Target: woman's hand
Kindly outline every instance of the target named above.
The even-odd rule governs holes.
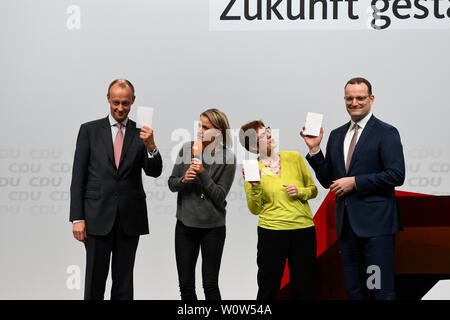
[[[287,192],[289,196],[293,197],[297,197],[298,195],[298,190],[296,186],[291,184],[284,184],[283,187],[285,187]]]
[[[189,168],[186,172],[184,177],[182,178],[181,182],[183,183],[187,183],[191,182],[195,180],[197,173],[192,169],[194,168],[190,167]]]
[[[204,169],[204,167],[201,160],[199,159],[194,158],[191,160],[191,164],[190,168],[191,168],[198,174],[199,174],[203,173]]]
[[[255,181],[251,182],[249,181],[250,184],[255,187],[260,185],[260,181]],[[245,182],[245,175],[244,168],[242,168],[242,175]],[[261,175],[261,169],[259,169],[260,171],[260,177]]]

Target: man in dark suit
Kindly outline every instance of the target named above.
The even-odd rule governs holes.
[[[345,99],[347,111],[351,117],[351,121],[331,132],[327,144],[325,157],[320,149],[320,145],[323,135],[323,127],[318,137],[306,136],[300,133],[309,148],[309,153],[306,158],[316,174],[318,180],[324,188],[328,188],[336,194],[335,216],[337,233],[343,262],[346,286],[349,299],[395,299],[394,280],[394,261],[395,235],[402,227],[395,195],[395,187],[403,184],[405,177],[405,166],[401,140],[396,128],[381,121],[372,115],[371,108],[374,101],[371,84],[364,78],[355,78],[348,81],[345,87]]]
[[[107,97],[110,107],[110,116],[81,125],[78,135],[74,159],[71,185],[70,220],[73,224],[73,234],[76,239],[84,243],[86,248],[86,262],[85,299],[103,299],[109,269],[110,259],[112,252],[112,280],[111,299],[133,299],[133,271],[136,251],[140,235],[149,233],[145,193],[142,182],[142,168],[147,176],[158,177],[162,170],[162,159],[155,145],[153,130],[143,125],[140,131],[136,128],[136,123],[127,117],[135,98],[133,85],[127,80],[115,80],[109,85]]]

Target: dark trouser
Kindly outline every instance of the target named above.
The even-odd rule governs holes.
[[[347,290],[348,298],[352,300],[366,300],[375,298],[377,300],[395,300],[394,279],[395,269],[394,265],[395,251],[395,234],[363,238],[357,236],[352,229],[348,219],[346,210],[344,214],[344,220],[341,235],[339,242],[344,270],[345,280]]]
[[[180,291],[182,300],[197,300],[195,288],[195,269],[200,247],[202,255],[202,279],[204,292],[206,300],[221,300],[221,295],[219,289],[218,282],[219,272],[224,244],[226,231],[225,226],[214,228],[194,228],[185,226],[181,221],[177,220],[175,235],[175,250],[178,273]]]
[[[279,291],[284,270],[287,258],[289,269],[290,281],[292,293],[294,299],[313,299],[314,268],[316,253],[316,238],[315,227],[311,227],[303,229],[287,230],[271,230],[258,227],[258,242],[257,247],[258,251],[257,255],[258,273],[257,277],[259,290],[258,288],[257,300],[275,300]]]
[[[121,227],[118,214],[112,230],[107,236],[98,236],[88,235],[85,246],[86,248],[86,261],[85,300],[103,300],[110,262],[111,252],[112,254],[112,261],[111,265],[112,277],[111,300],[133,300],[133,271],[136,251],[138,246],[139,236],[130,237],[125,234]]]

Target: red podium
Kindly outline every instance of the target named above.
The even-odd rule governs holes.
[[[418,300],[438,281],[442,279],[450,279],[450,196],[436,196],[397,191],[398,206],[405,230],[398,233],[396,239],[396,285],[396,291],[397,299],[411,299]],[[330,191],[314,217],[317,240],[317,254],[315,274],[315,287],[314,298],[322,300],[341,300],[347,298],[345,288],[344,277],[335,227],[334,207],[335,203],[335,195]],[[287,264],[278,297],[280,299],[290,299],[289,272]]]

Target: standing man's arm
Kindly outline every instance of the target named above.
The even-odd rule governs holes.
[[[143,141],[143,142],[147,149],[147,151],[144,156],[143,167],[144,171],[147,176],[158,177],[162,174],[162,158],[160,153],[155,144],[154,139],[154,130],[146,126],[143,126],[140,131],[140,137]]]
[[[84,209],[84,188],[86,181],[89,157],[89,139],[86,127],[82,125],[80,128],[77,140],[74,158],[70,191],[71,195],[70,208],[70,221],[73,222],[73,234],[76,239],[84,243],[87,237],[86,232],[86,227]]]
[[[392,127],[385,131],[381,141],[380,156],[382,171],[378,172],[359,175],[352,177],[347,177],[336,180],[330,187],[330,190],[341,196],[355,189],[356,189],[359,194],[372,194],[385,189],[386,188],[399,186],[403,184],[405,177],[405,164],[402,145],[401,143],[400,136],[396,128]]]
[[[393,187],[402,185],[405,178],[405,164],[403,150],[398,130],[391,126],[385,133],[381,141],[382,141],[380,151],[380,158],[383,170],[381,172],[365,174],[356,176],[355,179],[358,192],[366,194],[374,193],[387,187]]]
[[[323,137],[323,128],[321,127],[319,136],[316,137],[312,136],[304,135],[303,131],[300,131],[300,135],[304,140],[309,149],[309,153],[306,157],[306,159],[311,166],[315,172],[317,178],[321,185],[325,188],[329,188],[333,181],[332,173],[331,168],[329,161],[330,152],[329,149],[329,142],[327,145],[326,156],[325,158],[320,148],[320,144]]]

